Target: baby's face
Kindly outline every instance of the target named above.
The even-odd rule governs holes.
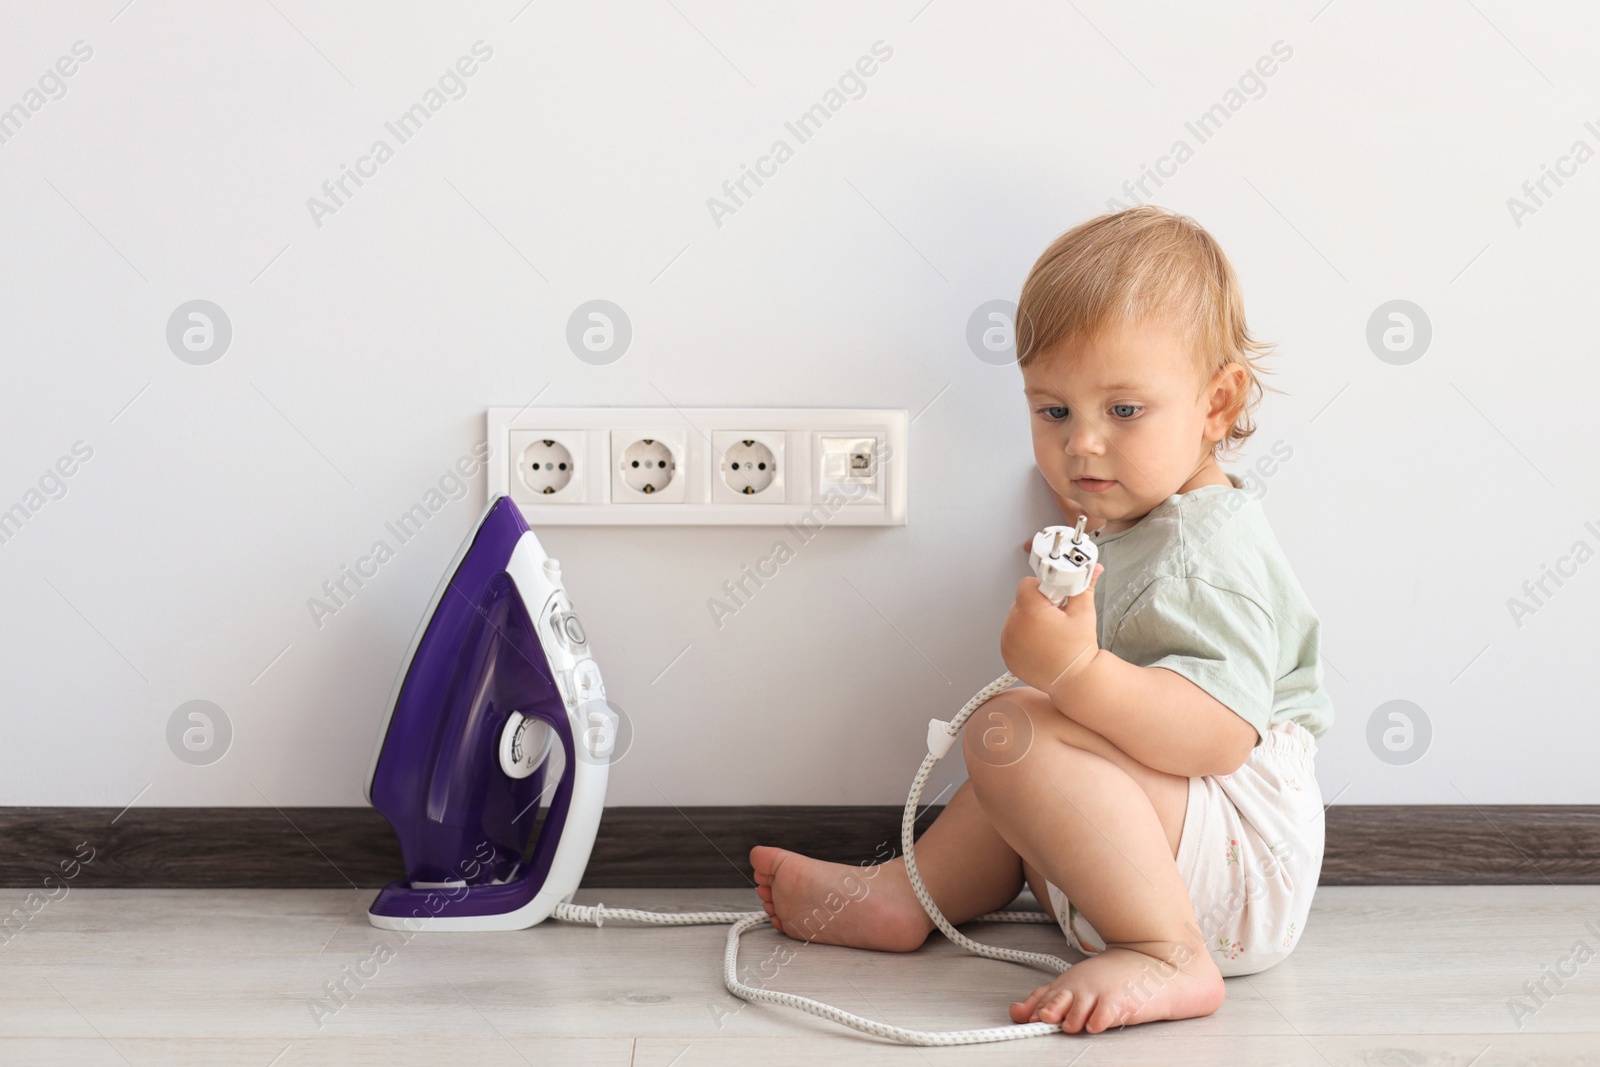
[[[1036,462],[1047,483],[1057,495],[1075,503],[1090,517],[1090,529],[1104,521],[1106,533],[1126,529],[1191,481],[1216,481],[1224,477],[1212,456],[1212,442],[1220,439],[1218,418],[1208,419],[1213,389],[1202,389],[1192,348],[1180,333],[1159,322],[1111,327],[1088,341],[1052,348],[1023,370]]]

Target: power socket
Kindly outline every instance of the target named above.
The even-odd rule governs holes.
[[[782,432],[743,430],[714,430],[710,438],[716,470],[711,480],[711,498],[713,503],[747,504],[781,504],[787,501],[785,477],[786,455],[786,435]]]
[[[582,469],[587,461],[588,442],[584,433],[567,430],[513,430],[508,434],[509,460],[514,467],[510,495],[519,502],[546,504],[578,504],[588,502],[587,479],[582,476]]]
[[[685,502],[688,477],[684,467],[687,451],[685,431],[639,428],[612,430],[611,437],[612,503],[680,504]]]

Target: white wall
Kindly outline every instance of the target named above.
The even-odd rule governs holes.
[[[1587,667],[1600,566],[1583,567],[1519,628],[1506,601],[1580,540],[1600,546],[1593,345],[1597,164],[1584,166],[1519,226],[1506,201],[1581,139],[1600,148],[1595,12],[1583,5],[1333,4],[802,4],[781,12],[699,0],[621,4],[243,4],[6,4],[0,36],[0,108],[16,103],[80,39],[94,54],[0,148],[1,509],[20,502],[79,440],[94,453],[0,548],[0,804],[358,804],[376,726],[424,604],[483,503],[482,476],[319,630],[306,603],[472,449],[489,405],[899,406],[913,413],[908,527],[826,531],[718,631],[705,602],[775,540],[766,529],[548,528],[617,700],[638,731],[610,794],[615,804],[899,803],[920,757],[924,727],[1001,670],[997,631],[1025,562],[1016,545],[1051,515],[1032,472],[1018,373],[975,359],[963,334],[977,304],[1014,295],[1037,253],[1151,165],[1278,40],[1294,52],[1153,197],[1215,232],[1241,272],[1253,329],[1282,347],[1249,462],[1282,441],[1294,454],[1267,482],[1266,510],[1323,620],[1337,722],[1318,763],[1325,795],[1341,803],[1600,802],[1591,761],[1600,739]],[[879,40],[894,54],[795,157],[719,227],[706,204]],[[569,312],[599,296],[624,306],[636,330],[628,355],[605,368],[579,362],[563,342]],[[1417,302],[1433,322],[1432,348],[1409,366],[1380,362],[1364,339],[1372,310],[1395,297]],[[235,333],[224,358],[204,367],[180,362],[164,339],[173,309],[199,297],[223,307]],[[168,751],[168,717],[194,698],[221,706],[235,733],[225,759],[191,767]],[[1368,749],[1367,719],[1389,699],[1415,701],[1434,727],[1424,759],[1392,767]],[[480,39],[494,54],[406,145],[383,130]],[[383,136],[396,153],[337,213],[314,223],[306,201]]]

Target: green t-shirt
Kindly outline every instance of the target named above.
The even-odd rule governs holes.
[[[1128,530],[1094,536],[1104,569],[1094,591],[1100,647],[1135,665],[1161,667],[1179,673],[1241,716],[1263,735],[1272,723],[1292,718],[1319,739],[1333,725],[1333,706],[1321,682],[1320,624],[1278,543],[1258,499],[1231,473],[1232,486],[1212,485],[1168,497]]]

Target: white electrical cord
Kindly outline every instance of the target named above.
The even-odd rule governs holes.
[[[556,919],[600,925],[609,918],[665,925],[731,924],[724,953],[724,983],[729,992],[748,1002],[763,1002],[792,1007],[872,1035],[912,1045],[951,1046],[1020,1039],[1062,1032],[1056,1024],[1041,1022],[960,1031],[920,1031],[895,1027],[856,1015],[810,998],[750,986],[740,981],[737,974],[739,939],[746,932],[771,921],[765,911],[668,913],[562,903],[552,912]],[[968,719],[982,704],[1019,681],[1008,671],[976,693],[950,722],[930,719],[927,738],[929,751],[913,781],[903,813],[901,832],[902,853],[911,887],[930,919],[948,939],[971,953],[1059,974],[1072,965],[1053,955],[986,946],[962,935],[945,917],[928,894],[914,858],[914,826],[923,789],[935,765],[950,751]],[[1083,538],[1086,516],[1074,528],[1051,526],[1035,536],[1029,560],[1040,581],[1040,593],[1058,606],[1090,586],[1098,555],[1097,546]],[[997,911],[978,916],[974,921],[987,921],[1052,924],[1056,921],[1044,912]]]
[[[813,999],[744,984],[738,977],[739,941],[743,934],[771,921],[766,912],[660,912],[565,903],[557,905],[552,915],[560,920],[601,925],[609,918],[663,925],[701,925],[731,923],[724,954],[724,983],[729,992],[748,1002],[762,1002],[795,1008],[868,1034],[918,1046],[952,1046],[1020,1039],[1062,1032],[1058,1025],[1043,1022],[954,1031],[920,1031],[897,1027],[856,1015]],[[946,937],[968,951],[988,958],[1018,963],[1058,975],[1072,965],[1050,954],[1019,951],[984,945],[962,935],[943,915],[928,894],[914,859],[913,833],[921,794],[934,766],[952,747],[965,723],[980,705],[1018,681],[1009,671],[979,691],[949,723],[932,719],[929,728],[929,750],[914,780],[904,810],[901,831],[903,857],[913,891],[929,917]],[[1045,912],[998,911],[979,916],[974,921],[1054,924]]]

